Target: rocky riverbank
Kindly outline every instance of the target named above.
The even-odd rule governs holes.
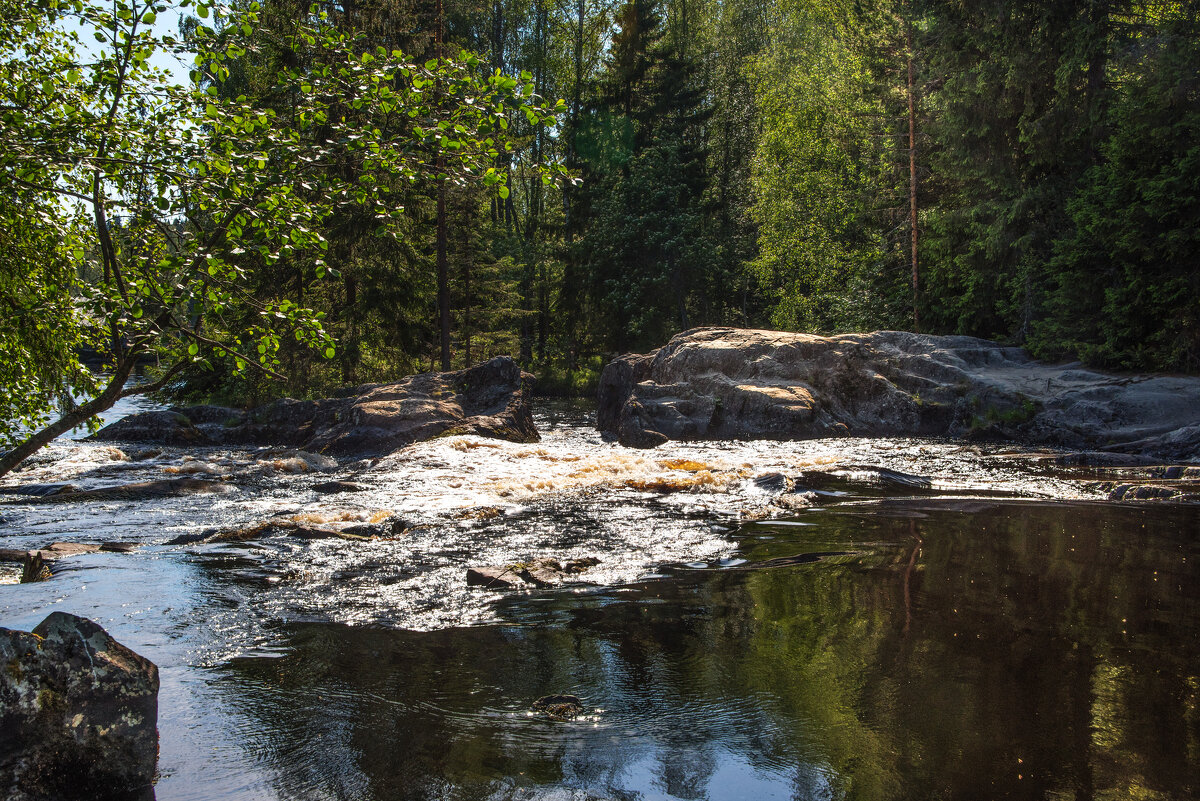
[[[273,445],[294,447],[329,455],[361,457],[384,455],[406,445],[446,434],[474,434],[521,442],[538,441],[530,410],[530,392],[533,376],[523,372],[510,357],[498,357],[474,367],[456,372],[419,374],[393,384],[361,386],[347,393],[346,397],[304,401],[284,399],[248,411],[218,406],[198,406],[134,414],[102,429],[94,438],[105,441],[151,443],[171,445]]]
[[[823,337],[804,334],[706,327],[685,332],[650,354],[621,356],[606,367],[600,381],[598,427],[627,446],[652,447],[669,440],[802,439],[836,436],[945,436],[1035,443],[1149,460],[1200,461],[1200,378],[1162,375],[1114,375],[1087,369],[1078,364],[1050,365],[1036,362],[1024,350],[970,337],[924,335],[891,331]]]

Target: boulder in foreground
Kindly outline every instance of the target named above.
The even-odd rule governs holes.
[[[156,665],[113,640],[97,623],[69,614],[55,611],[30,633],[0,628],[0,790],[9,801],[126,797],[148,791],[154,781],[158,752],[157,715],[158,671]]]
[[[283,445],[335,456],[381,456],[418,441],[449,433],[474,434],[522,442],[538,441],[539,437],[530,410],[531,375],[523,372],[511,357],[498,357],[474,367],[454,372],[418,374],[393,384],[359,386],[350,397],[305,401],[283,399],[247,412],[226,407],[198,406],[132,415],[102,429],[94,438],[107,441],[163,443],[173,445]]]
[[[631,447],[651,447],[667,440],[800,439],[839,436],[972,436],[1132,454],[1174,461],[1200,460],[1200,378],[1158,375],[1111,375],[1072,365],[1048,365],[1034,361],[1024,350],[970,337],[924,335],[891,331],[823,337],[805,334],[707,327],[684,332],[652,354],[622,356],[606,366],[600,381],[598,427]]]

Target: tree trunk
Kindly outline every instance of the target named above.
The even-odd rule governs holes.
[[[439,152],[436,165],[438,186],[437,191],[436,253],[440,336],[441,366],[442,371],[452,370],[450,350],[450,334],[451,330],[447,243],[446,196],[445,180],[441,177],[444,170],[444,156]],[[436,29],[436,57],[440,64],[443,54],[443,11],[442,0],[438,0],[436,11],[437,16]],[[441,85],[439,80],[437,88],[439,105]]]
[[[916,166],[916,114],[912,24],[910,20],[906,25],[907,69],[907,89],[909,140],[909,189],[911,236],[911,277],[913,300],[913,322],[914,332],[920,333],[920,327],[918,306],[919,298],[918,241],[917,171]]]
[[[138,357],[138,351],[125,353],[109,383],[97,397],[66,413],[55,422],[29,436],[26,440],[0,457],[0,477],[4,476],[23,461],[59,436],[85,423],[94,416],[103,412],[112,407],[121,396],[122,390],[134,367]]]

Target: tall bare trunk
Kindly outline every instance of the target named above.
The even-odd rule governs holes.
[[[441,370],[448,371],[452,370],[450,350],[450,334],[451,330],[447,243],[446,196],[445,180],[441,177],[445,169],[445,161],[440,151],[436,161],[436,169],[438,174],[436,222],[436,251],[438,298],[440,325]],[[435,41],[437,59],[440,65],[443,55],[443,7],[442,0],[438,0],[436,10],[437,15]],[[440,93],[441,87],[439,80],[437,88],[439,106],[442,99]]]
[[[919,298],[918,233],[919,232],[918,217],[916,151],[916,107],[912,24],[909,20],[906,25],[908,122],[909,126],[909,191],[911,234],[911,277],[913,301],[913,326],[915,332],[920,332],[919,312],[918,308]]]

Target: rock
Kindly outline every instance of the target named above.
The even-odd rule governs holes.
[[[101,550],[101,545],[90,543],[71,543],[57,542],[51,544],[42,550],[43,553],[49,552],[54,558],[74,556],[86,553],[93,553]]]
[[[514,568],[503,566],[485,566],[481,567],[468,568],[466,574],[466,582],[468,586],[478,586],[490,589],[502,589],[515,587],[522,583]]]
[[[556,694],[545,696],[534,701],[530,708],[534,711],[543,712],[549,717],[560,720],[574,719],[584,712],[582,701],[578,696],[566,694]]]
[[[368,488],[363,485],[348,481],[332,481],[324,482],[313,485],[311,489],[315,492],[323,494],[330,494],[360,492],[366,491]]]
[[[1151,500],[1190,500],[1192,496],[1183,494],[1179,488],[1144,484],[1139,485],[1127,484],[1119,484],[1109,492],[1108,499],[1116,501]]]
[[[35,555],[43,562],[52,561],[60,558],[74,556],[82,554],[99,552],[130,553],[139,546],[135,543],[122,542],[88,543],[60,543],[51,544],[43,548],[27,551],[8,548],[0,548],[0,562],[26,562]]]
[[[498,566],[488,566],[468,568],[466,576],[467,585],[495,589],[515,588],[523,586],[544,587],[557,585],[583,572],[599,563],[599,558],[587,557],[563,562],[553,559],[536,559],[529,562]]]
[[[794,488],[794,481],[783,474],[778,472],[770,472],[754,477],[752,480],[753,485],[760,490],[773,494],[781,494],[789,492]]]
[[[76,493],[79,489],[73,485],[62,483],[56,484],[28,484],[4,487],[0,487],[0,494],[11,494],[38,497],[46,497]]]
[[[99,431],[94,440],[178,444],[277,445],[301,448],[324,455],[361,457],[386,455],[406,445],[447,434],[472,434],[528,443],[539,439],[529,406],[532,376],[523,372],[511,357],[498,357],[474,367],[454,372],[417,374],[395,384],[362,386],[348,396],[310,401],[283,399],[247,412],[223,407],[198,406],[132,415]]]
[[[622,356],[605,367],[599,384],[597,428],[630,447],[645,447],[671,440],[794,439],[841,436],[973,436],[1044,444],[1096,453],[1185,462],[1200,460],[1200,378],[1162,375],[1117,376],[1070,365],[1047,365],[1035,361],[1023,350],[972,337],[924,335],[891,331],[823,337],[813,335],[725,328],[687,330],[651,354]]]
[[[339,539],[351,541],[365,541],[376,538],[341,530],[312,526],[288,520],[270,520],[246,527],[225,529],[209,529],[199,533],[180,535],[164,544],[169,545],[183,545],[234,542],[245,542],[282,536],[286,536],[309,540],[322,539]]]
[[[0,790],[9,801],[33,799],[78,799],[127,795],[150,787],[154,779],[158,750],[157,718],[158,667],[115,641],[95,622],[55,611],[30,633],[0,628],[0,734]]]
[[[178,446],[210,445],[215,443],[189,417],[180,410],[168,410],[144,412],[128,416],[105,427],[92,438],[106,441],[133,442],[150,442],[167,445]]]
[[[230,484],[219,481],[190,478],[175,478],[135,483],[38,496],[36,501],[26,501],[26,503],[69,503],[91,501],[111,501],[115,500],[134,501],[143,499],[233,492],[236,488]]]

